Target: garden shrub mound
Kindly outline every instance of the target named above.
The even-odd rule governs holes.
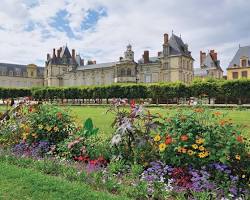
[[[151,199],[184,198],[201,199],[246,198],[249,194],[250,163],[249,150],[249,141],[241,135],[241,128],[225,118],[220,112],[213,112],[201,107],[196,107],[192,110],[188,109],[183,109],[176,113],[165,117],[158,114],[152,114],[132,99],[129,110],[127,107],[127,101],[122,99],[113,99],[109,111],[115,114],[113,126],[115,130],[111,138],[104,138],[98,132],[98,128],[95,128],[91,119],[87,119],[82,125],[77,125],[68,111],[53,105],[33,104],[26,102],[16,105],[8,113],[9,117],[1,121],[0,136],[1,146],[11,150],[12,154],[19,157],[29,157],[33,159],[41,159],[46,158],[59,161],[66,160],[68,165],[73,166],[73,171],[77,170],[80,177],[84,174],[86,182],[98,189],[103,189],[116,194],[122,194],[137,199]]]

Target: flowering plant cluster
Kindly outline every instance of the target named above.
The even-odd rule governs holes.
[[[241,134],[240,127],[236,126],[229,120],[224,120],[219,112],[212,113],[202,108],[198,108],[193,111],[187,111],[183,113],[179,112],[174,116],[166,118],[162,118],[162,124],[159,129],[159,133],[154,136],[155,147],[159,150],[159,153],[163,160],[176,166],[192,166],[197,167],[210,164],[215,162],[219,162],[233,166],[238,165],[246,166],[248,162],[250,165],[249,156],[247,150],[247,144],[246,139]]]
[[[17,156],[24,156],[38,158],[38,159],[44,157],[44,155],[50,151],[50,144],[47,142],[39,142],[30,144],[24,143],[26,142],[22,142],[12,147],[12,152]]]
[[[208,166],[202,166],[199,170],[191,167],[176,167],[169,165],[164,164],[162,161],[155,161],[151,162],[147,169],[141,174],[141,180],[146,181],[147,183],[148,193],[153,196],[156,188],[156,184],[161,184],[161,190],[170,192],[176,192],[185,191],[191,194],[193,192],[200,192],[209,191],[215,194],[215,198],[220,199],[226,197],[231,198],[235,198],[239,197],[243,194],[246,196],[250,195],[249,188],[246,184],[242,184],[243,179],[240,175],[236,175],[230,170],[229,166],[219,163],[215,163]]]
[[[129,105],[126,100],[119,99],[115,99],[112,103],[112,105],[109,111],[114,113],[116,116],[113,126],[115,128],[115,132],[111,140],[112,152],[114,157],[123,159],[130,162],[144,163],[149,161],[153,159],[156,155],[156,151],[154,151],[153,145],[153,141],[150,135],[151,131],[152,130],[157,128],[157,124],[154,120],[154,117],[146,113],[141,105],[136,105],[134,100],[132,100]],[[125,106],[128,105],[131,107],[129,109]]]

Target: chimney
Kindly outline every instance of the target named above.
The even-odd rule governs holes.
[[[47,57],[47,62],[50,58],[50,54],[48,52]]]
[[[57,57],[56,56],[55,52],[55,48],[53,48],[53,58]]]
[[[83,66],[84,66],[84,59],[81,59],[80,61],[80,65]]]
[[[210,54],[213,60],[216,61],[217,61],[217,52],[213,51],[215,50],[210,50]]]
[[[96,60],[95,61],[94,59],[93,64],[96,64]]]
[[[123,57],[120,57],[119,60],[122,61],[123,59]]]
[[[162,52],[158,52],[157,54],[159,58],[160,57]]]
[[[75,49],[72,49],[72,59],[75,60]]]
[[[143,59],[145,64],[148,63],[149,63],[149,52],[147,49],[145,52],[144,50]]]
[[[59,59],[60,55],[60,49],[58,49],[57,52],[57,56]]]
[[[164,43],[165,45],[168,44],[168,34],[166,32],[164,35]]]
[[[204,61],[206,57],[206,53],[201,51],[200,52],[200,66],[202,66]]]

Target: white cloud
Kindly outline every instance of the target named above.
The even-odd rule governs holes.
[[[193,56],[196,60],[195,66],[199,66],[199,51],[202,50],[214,49],[218,51],[222,66],[225,69],[238,47],[239,43],[243,45],[249,45],[250,38],[249,33],[250,31],[249,16],[250,5],[247,0],[206,0],[202,1],[198,0],[191,0],[187,1],[179,0],[129,0],[125,1],[109,0],[39,0],[35,1],[33,6],[28,5],[26,0],[2,0],[0,11],[0,40],[1,46],[0,51],[1,61],[21,63],[37,62],[46,58],[46,52],[51,52],[53,48],[57,48],[67,43],[70,48],[75,48],[82,56],[96,59],[98,63],[103,62],[117,60],[123,53],[127,44],[132,43],[136,58],[139,59],[145,49],[149,49],[152,56],[156,55],[157,51],[161,51],[162,45],[162,35],[167,31],[170,35],[172,30],[177,34],[181,34],[184,42],[188,43]],[[92,28],[84,31],[80,29],[81,22],[86,18],[88,10],[98,10],[103,7],[107,12],[107,16],[100,18],[93,30]],[[70,38],[66,32],[60,31],[55,27],[50,26],[53,19],[60,10],[67,10],[67,15],[68,25],[77,38]],[[24,30],[30,23],[34,23],[34,29],[29,32]]]

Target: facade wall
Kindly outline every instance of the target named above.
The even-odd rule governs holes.
[[[0,86],[3,87],[30,87],[43,86],[44,79],[42,78],[38,78],[14,77],[4,76],[0,76]]]
[[[243,78],[248,78],[249,80],[250,76],[250,67],[242,67],[238,68],[228,68],[227,71],[227,80],[231,80]],[[238,73],[238,78],[233,77],[233,73],[235,73],[233,72]],[[247,75],[247,77],[243,77],[242,74],[243,76],[245,72]]]

